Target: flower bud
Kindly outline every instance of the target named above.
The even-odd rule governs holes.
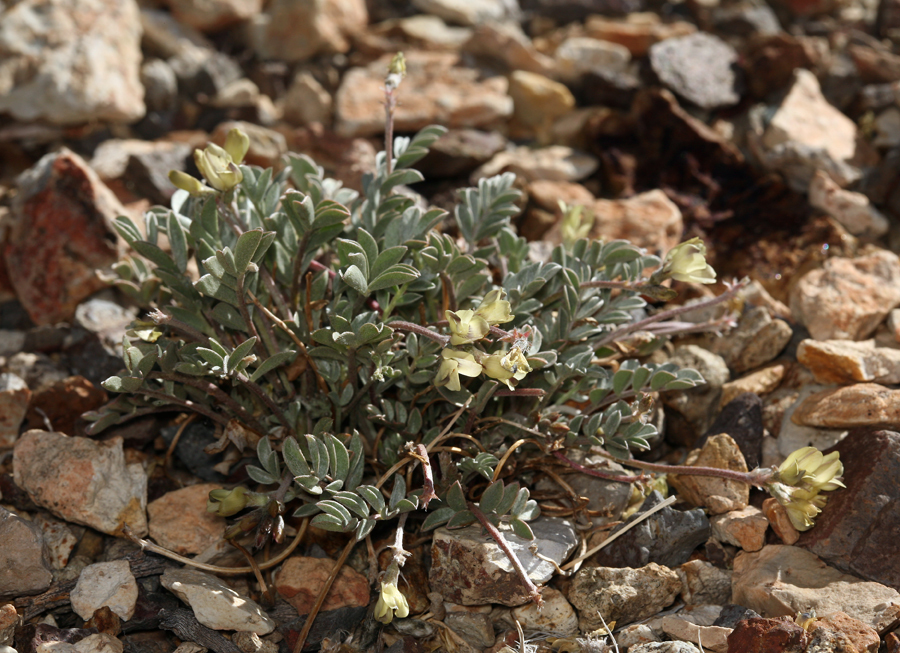
[[[207,512],[216,514],[223,517],[231,516],[241,511],[248,505],[249,499],[247,495],[247,489],[241,486],[238,486],[231,490],[219,489],[210,491],[207,506]]]
[[[247,134],[237,128],[233,128],[227,134],[224,148],[234,163],[238,164],[242,163],[249,149],[250,140]]]
[[[208,194],[214,193],[214,191],[195,178],[180,170],[170,170],[168,177],[170,181],[174,186],[187,192],[196,197]]]

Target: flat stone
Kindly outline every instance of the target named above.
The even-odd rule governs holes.
[[[466,611],[451,611],[444,617],[444,623],[466,642],[476,650],[482,650],[493,645],[495,640],[493,623],[489,614]]]
[[[616,630],[614,635],[616,643],[620,650],[625,651],[629,651],[643,644],[658,642],[661,640],[660,635],[646,624],[633,624]]]
[[[493,77],[481,79],[477,70],[460,66],[460,55],[452,53],[409,51],[406,55],[407,75],[398,91],[400,101],[395,113],[395,132],[413,132],[432,124],[440,124],[449,128],[491,128],[506,120],[513,112],[513,102],[507,93],[509,83],[505,77]],[[353,68],[345,73],[335,98],[336,132],[344,137],[371,136],[382,133],[384,128],[384,79],[391,56],[387,55],[362,68]]]
[[[692,623],[689,618],[681,614],[675,615],[667,615],[662,618],[662,629],[668,636],[676,640],[689,642],[702,645],[703,649],[719,653],[726,653],[728,649],[728,637],[733,629],[710,625],[706,626]]]
[[[607,623],[615,621],[619,624],[625,625],[654,615],[673,602],[681,590],[681,582],[676,572],[655,563],[637,569],[625,568],[589,567],[579,570],[574,577],[570,586],[568,598],[579,614],[579,623],[582,631],[590,632],[604,626],[600,614]]]
[[[512,616],[519,622],[526,633],[549,633],[559,637],[568,637],[578,634],[578,618],[572,606],[561,592],[550,587],[544,587],[541,592],[544,603],[543,608],[539,608],[533,602],[513,609]]]
[[[239,594],[215,576],[193,569],[176,569],[168,568],[160,578],[162,585],[191,607],[197,620],[203,625],[216,630],[246,631],[264,635],[274,631],[275,624],[256,602]]]
[[[711,425],[715,416],[715,409],[719,406],[723,384],[728,381],[730,374],[724,359],[717,354],[696,345],[681,345],[676,347],[669,361],[676,364],[681,368],[691,368],[700,373],[706,383],[684,390],[677,390],[661,393],[662,403],[669,409],[678,413],[691,431],[682,435],[686,445],[693,444],[699,436],[705,434]]]
[[[725,335],[709,340],[710,350],[722,356],[731,370],[737,374],[755,369],[773,360],[782,352],[792,337],[792,330],[789,324],[783,320],[773,319],[768,309],[762,306],[751,307],[743,313],[739,319],[737,327]]]
[[[796,546],[768,545],[758,552],[741,552],[735,557],[733,583],[733,602],[746,606],[765,616],[793,616],[799,612],[814,610],[821,615],[840,610],[881,632],[884,628],[900,619],[900,594],[896,590],[875,582],[865,581],[832,568],[812,553]]]
[[[595,156],[579,152],[567,146],[555,145],[542,148],[519,147],[499,152],[495,156],[472,173],[469,180],[474,183],[483,178],[492,177],[507,171],[515,173],[517,177],[529,182],[541,179],[574,182],[584,179],[595,172],[599,164]]]
[[[616,19],[598,15],[589,16],[585,22],[585,31],[588,36],[621,45],[627,48],[633,57],[642,57],[646,55],[653,44],[671,38],[689,35],[696,32],[697,28],[694,24],[684,21],[662,22],[658,13],[651,12],[633,12],[620,19]]]
[[[778,619],[750,618],[737,623],[734,630],[728,638],[728,653],[745,653],[751,651],[762,653],[803,653],[809,641],[809,635],[803,628],[788,618]]]
[[[886,428],[895,427],[900,428],[900,390],[893,390],[884,386],[872,383],[861,383],[830,390],[825,390],[809,396],[794,411],[791,419],[800,425],[834,429],[850,429],[860,427]]]
[[[886,317],[891,310],[900,304],[900,260],[895,253],[884,250],[878,250],[868,255],[853,259],[839,257],[828,259],[821,269],[811,271],[798,280],[790,295],[790,306],[794,317],[809,330],[811,337],[817,340],[849,339],[860,340],[867,338]]]
[[[834,448],[839,454],[844,467],[843,477],[847,489],[828,493],[828,504],[816,520],[816,527],[802,535],[798,544],[837,567],[900,590],[900,562],[896,554],[897,535],[900,530],[900,489],[896,480],[900,477],[900,434],[888,431],[854,431]]]
[[[429,578],[432,590],[441,593],[445,600],[462,605],[479,605],[487,603],[498,603],[512,607],[526,604],[530,599],[507,557],[491,537],[483,534],[481,526],[476,524],[461,529],[449,530],[442,528],[435,530],[432,548],[432,565]],[[530,579],[538,585],[550,580],[555,571],[553,564],[534,555],[532,547],[536,545],[539,554],[561,564],[577,545],[577,539],[571,523],[563,519],[543,517],[529,523],[536,539],[528,541],[517,536],[504,526],[501,530],[514,553],[518,557]]]
[[[889,228],[888,219],[874,206],[865,194],[843,189],[823,171],[819,170],[814,175],[809,188],[809,199],[812,206],[825,212],[846,228],[852,235],[871,237],[876,237],[886,234]]]
[[[668,567],[675,567],[687,561],[695,549],[709,538],[710,531],[709,522],[703,511],[698,509],[682,511],[667,506],[629,530],[595,555],[592,562],[607,567],[642,567],[652,562]],[[640,514],[654,507],[664,500],[659,491],[653,491],[644,501],[639,511],[621,526],[615,528],[610,534],[614,534],[638,518]]]
[[[741,98],[735,87],[739,83],[735,73],[738,54],[734,48],[714,35],[704,32],[697,32],[690,35],[666,40],[652,46],[649,51],[651,66],[663,84],[682,97],[704,109],[712,109],[737,104]]]
[[[445,21],[437,16],[429,14],[417,14],[399,20],[396,25],[406,38],[418,47],[425,49],[455,51],[464,46],[469,42],[474,31],[471,27],[456,27],[447,25]],[[529,40],[527,45],[531,45]]]
[[[293,63],[307,59],[317,54],[344,53],[350,49],[352,37],[363,32],[368,25],[368,11],[364,0],[325,0],[318,2],[296,2],[292,0],[276,0],[269,2],[265,13],[255,16],[250,27],[250,42],[257,55],[263,59],[277,59]],[[385,65],[382,70],[382,82],[386,69]]]
[[[749,484],[716,477],[708,477],[668,474],[668,481],[682,499],[694,505],[706,507],[711,514],[716,515],[746,507],[749,501]],[[732,438],[724,433],[709,438],[702,449],[692,451],[684,463],[689,466],[705,466],[744,472],[748,471],[743,455]]]
[[[138,4],[135,0],[85,0],[74,3],[63,0],[26,0],[7,7],[3,13],[0,39],[0,113],[9,113],[21,121],[43,120],[54,124],[67,125],[98,121],[132,122],[144,116],[145,108],[139,74],[142,57],[140,46],[141,28]]]
[[[32,394],[25,381],[19,376],[9,373],[1,373],[0,378],[0,449],[12,447],[19,435],[19,429],[24,419],[28,409]]]
[[[610,73],[623,72],[631,61],[631,52],[624,46],[610,41],[587,37],[569,37],[558,46],[554,54],[557,70],[561,78],[571,82],[575,82],[588,73]]]
[[[105,606],[127,622],[133,616],[138,596],[138,587],[137,582],[126,559],[106,562],[99,562],[88,566],[82,571],[77,583],[70,595],[72,609],[84,620],[92,619],[95,611]]]
[[[786,369],[782,364],[775,363],[723,384],[720,406],[724,408],[727,404],[739,396],[748,393],[752,394],[758,397],[771,393],[778,388],[784,378]],[[752,468],[753,464],[748,459],[748,466]]]
[[[850,164],[856,153],[856,141],[857,129],[855,123],[828,102],[823,96],[817,79],[812,72],[798,67],[794,73],[794,81],[788,93],[772,117],[761,138],[761,144],[773,158],[763,163],[786,172],[792,185],[800,190],[805,190],[818,168],[824,167],[841,186],[845,186],[860,174]],[[775,160],[780,157],[787,161],[784,156],[786,149],[795,153],[795,163],[792,169],[786,169]],[[841,174],[842,169],[852,168]],[[854,177],[847,177],[855,172]]]
[[[758,551],[765,545],[765,534],[768,527],[768,521],[761,510],[753,506],[747,506],[741,509],[714,516],[710,520],[712,531],[712,536],[721,542],[735,545],[746,551]]]
[[[825,450],[846,437],[848,431],[844,429],[828,429],[802,425],[793,419],[793,415],[805,402],[808,398],[827,390],[832,390],[835,386],[825,386],[818,384],[810,383],[803,386],[793,400],[786,408],[781,418],[777,436],[778,450],[783,459],[795,451],[806,446],[813,446],[820,450]]]
[[[208,483],[189,486],[168,493],[148,504],[149,534],[160,545],[181,554],[198,554],[222,539],[226,525],[225,518],[206,512],[209,491],[223,487],[221,485]]]
[[[570,111],[575,105],[575,98],[566,86],[537,73],[522,71],[515,71],[510,75],[509,94],[514,103],[513,121],[510,128],[526,134],[537,134],[539,138],[548,135],[553,122]]]
[[[506,147],[507,140],[497,132],[488,132],[472,129],[454,129],[449,131],[434,142],[427,156],[417,163],[417,167],[428,179],[466,176]]]
[[[214,32],[246,21],[258,14],[262,10],[263,0],[166,0],[173,15],[178,21],[204,32]]]
[[[310,72],[302,70],[297,72],[281,102],[283,117],[286,121],[296,125],[304,125],[319,122],[327,125],[331,123],[333,106],[333,99],[331,95]]]
[[[503,67],[512,72],[520,71],[552,76],[554,72],[554,60],[538,51],[516,22],[505,23],[489,22],[478,25],[472,32],[471,37],[462,45],[462,51],[480,58],[487,59],[489,63],[499,62]]]
[[[310,613],[320,591],[333,569],[335,563],[332,559],[295,556],[288,558],[276,574],[275,581],[276,591],[295,608],[300,616]],[[368,582],[362,574],[345,565],[340,571],[325,600],[321,610],[333,610],[345,607],[363,607],[368,605],[370,595]]]
[[[629,505],[631,498],[631,488],[629,484],[605,480],[600,478],[579,472],[562,475],[564,480],[582,501],[587,500],[584,509],[591,512],[590,521],[596,526],[601,526],[618,520]],[[578,449],[568,453],[569,459],[580,464],[615,474],[628,474],[628,470],[616,463],[599,456],[585,455]],[[560,486],[550,478],[540,478],[535,485],[536,490],[543,492],[557,492]],[[567,497],[559,500],[565,505],[575,508]]]
[[[0,600],[12,599],[40,593],[48,588],[53,578],[45,553],[43,540],[40,527],[0,507]]]
[[[61,433],[32,430],[25,433],[15,445],[13,461],[15,484],[27,492],[33,501],[63,519],[94,528],[108,534],[120,534],[126,524],[137,536],[145,536],[148,532],[145,513],[147,486],[147,477],[140,463],[126,464],[123,448],[123,438],[119,437],[99,442],[79,437],[70,438]]]
[[[863,382],[872,382],[880,384],[900,384],[900,350],[892,347],[877,347],[874,339],[862,341],[844,340],[817,340],[807,339],[800,342],[797,351],[797,360],[810,370],[818,383],[826,384],[833,383],[837,384]]]
[[[731,594],[731,572],[717,567],[709,562],[701,560],[690,560],[676,569],[682,582],[681,596],[686,605],[719,605],[729,602]],[[692,639],[688,641],[696,641]]]
[[[108,285],[98,276],[98,270],[109,267],[118,260],[117,236],[112,224],[115,217],[127,213],[125,209],[80,156],[63,147],[59,152],[47,154],[36,164],[17,178],[18,191],[12,203],[10,229],[3,253],[7,266],[17,272],[11,279],[18,298],[36,325],[52,324],[71,319],[78,305],[83,299]]]
[[[518,3],[501,0],[412,0],[412,4],[423,13],[435,15],[451,23],[471,26],[493,21],[502,22],[519,18]]]

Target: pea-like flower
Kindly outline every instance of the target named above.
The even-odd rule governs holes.
[[[441,353],[443,361],[438,371],[434,382],[436,386],[447,385],[448,389],[455,391],[461,390],[459,375],[475,377],[481,373],[482,367],[471,353],[445,348]]]
[[[497,288],[491,291],[484,297],[479,306],[475,311],[475,315],[482,318],[491,326],[512,321],[514,318],[510,311],[510,305],[509,301],[505,300],[505,290]]]
[[[241,486],[238,486],[231,490],[223,489],[217,489],[210,491],[207,504],[207,512],[216,514],[223,517],[229,517],[243,510],[249,504],[249,498],[247,495],[247,489]]]
[[[397,586],[399,578],[399,565],[393,561],[385,573],[381,586],[381,591],[375,606],[373,616],[380,622],[386,624],[391,622],[394,616],[405,619],[409,614],[409,606],[406,598]]]
[[[476,315],[475,311],[466,309],[454,312],[449,310],[445,311],[445,317],[447,318],[451,335],[450,344],[456,346],[464,344],[470,344],[485,337],[490,330],[490,325],[484,317]]]
[[[238,164],[242,163],[249,149],[250,141],[249,136],[241,130],[237,128],[233,128],[229,132],[226,137],[224,149],[230,157],[233,163]]]
[[[661,272],[661,278],[672,278],[680,281],[709,284],[716,282],[716,271],[706,262],[706,246],[700,238],[696,237],[679,244],[671,249],[666,255]]]
[[[485,374],[490,377],[505,383],[511,390],[515,388],[515,384],[522,380],[532,369],[528,363],[521,349],[517,347],[512,347],[507,354],[494,354],[484,357],[481,361]]]
[[[204,150],[194,150],[194,161],[202,175],[213,188],[220,191],[229,191],[243,180],[243,175],[240,169],[226,150],[210,142]]]
[[[193,196],[197,197],[215,193],[213,189],[207,186],[197,179],[180,170],[171,170],[168,175],[170,182],[176,187],[186,191]]]
[[[793,526],[799,531],[806,531],[814,526],[814,520],[825,506],[828,499],[821,492],[831,491],[845,487],[840,477],[844,470],[837,451],[826,455],[813,447],[805,447],[792,453],[774,472],[765,486],[768,492],[784,507]]]

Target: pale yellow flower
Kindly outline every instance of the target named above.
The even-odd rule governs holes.
[[[491,326],[511,321],[515,318],[510,311],[510,302],[504,299],[505,295],[505,290],[497,288],[491,291],[486,295],[478,307],[474,312],[475,316],[482,318]]]
[[[225,143],[224,149],[230,157],[233,163],[238,164],[242,163],[249,149],[250,140],[247,134],[237,128],[233,128],[228,132]]]
[[[470,344],[485,337],[490,330],[490,326],[486,319],[480,315],[476,315],[474,311],[466,309],[454,312],[449,310],[445,311],[445,317],[447,318],[451,335],[450,344],[455,345]]]
[[[506,384],[510,389],[514,389],[516,383],[524,378],[532,370],[521,350],[517,347],[512,347],[507,354],[495,354],[484,357],[481,361],[485,374]]]
[[[216,514],[223,517],[229,517],[241,511],[248,505],[249,499],[246,495],[248,490],[240,485],[231,490],[223,489],[216,489],[209,492],[207,506],[207,512]]]
[[[380,622],[386,624],[391,622],[394,616],[405,619],[409,614],[409,606],[406,598],[397,586],[399,578],[399,565],[393,561],[386,571],[381,586],[381,591],[375,606],[373,616]]]
[[[706,246],[700,238],[695,237],[672,248],[666,255],[662,270],[663,278],[671,278],[681,281],[708,284],[714,283],[716,279],[716,272],[706,261]]]
[[[773,473],[770,481],[765,484],[767,491],[784,507],[793,526],[799,531],[806,531],[814,526],[814,520],[826,505],[827,497],[820,493],[845,487],[840,477],[843,472],[843,466],[839,459],[839,453],[835,452],[825,455],[814,447],[806,447],[793,452]]]
[[[443,361],[436,375],[434,382],[436,386],[447,385],[449,390],[457,391],[461,389],[459,374],[474,378],[482,372],[482,366],[477,362],[472,354],[452,349],[443,349],[442,353]]]
[[[210,185],[218,191],[229,191],[243,180],[243,175],[240,169],[232,159],[231,155],[224,149],[210,142],[204,150],[194,150],[194,159],[198,169]]]
[[[211,194],[215,192],[212,188],[210,188],[197,179],[180,170],[171,170],[168,175],[170,182],[177,188],[187,191],[193,196],[198,197],[204,195]]]

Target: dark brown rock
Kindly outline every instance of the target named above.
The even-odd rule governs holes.
[[[17,180],[19,191],[12,204],[12,227],[4,249],[5,262],[18,298],[36,324],[49,324],[70,319],[80,301],[107,285],[98,277],[97,270],[114,264],[118,258],[117,237],[110,223],[126,210],[78,155],[64,148],[60,152],[48,154]]]
[[[897,542],[900,537],[900,485],[897,481],[900,476],[900,432],[856,430],[829,451],[838,451],[844,466],[845,489],[829,493],[828,503],[822,513],[816,520],[816,527],[803,534],[797,543],[838,568],[855,573],[863,577],[900,590],[900,558],[897,554]]]
[[[803,653],[809,638],[807,632],[788,618],[765,619],[759,618],[752,618],[737,623],[733,632],[728,637],[728,653]]]
[[[762,440],[764,433],[762,418],[762,403],[758,395],[748,392],[740,395],[726,404],[704,436],[694,445],[701,449],[709,437],[722,433],[728,433],[738,446],[744,456],[748,468],[752,470],[760,464],[762,453]]]
[[[747,71],[746,82],[750,93],[757,98],[763,98],[771,93],[787,87],[793,81],[793,71],[797,68],[807,68],[812,66],[814,62],[813,54],[807,45],[795,37],[785,33],[771,35],[758,35],[751,40],[744,58],[744,66]]]
[[[488,132],[472,129],[456,129],[448,132],[433,143],[428,154],[415,166],[428,178],[442,178],[467,176],[478,167],[488,161],[506,146],[506,139],[497,132]]]
[[[49,387],[34,394],[27,417],[27,428],[43,428],[45,424],[44,418],[48,419],[55,430],[74,436],[84,434],[86,423],[81,417],[82,413],[99,409],[108,399],[106,392],[81,376],[73,376],[54,383]]]

